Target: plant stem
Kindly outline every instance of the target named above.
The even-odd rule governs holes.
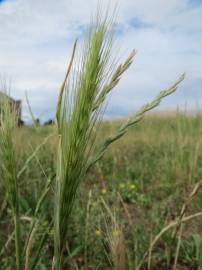
[[[21,255],[20,238],[20,226],[19,215],[19,211],[17,207],[16,211],[17,210],[14,214],[14,218],[15,234],[15,245],[16,261],[16,269],[19,270],[21,269]]]

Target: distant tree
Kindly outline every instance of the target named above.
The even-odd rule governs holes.
[[[39,125],[38,126],[40,125],[40,120],[41,119],[37,118],[35,120],[35,125]]]
[[[50,125],[54,125],[55,123],[56,122],[52,119],[47,120],[44,124],[45,126]]]

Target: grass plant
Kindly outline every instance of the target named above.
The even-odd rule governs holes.
[[[70,63],[68,67],[64,82],[61,88],[56,112],[59,140],[55,198],[55,266],[56,270],[61,270],[64,261],[63,256],[65,248],[66,238],[68,226],[68,220],[73,207],[78,187],[81,181],[85,176],[90,167],[102,157],[110,144],[117,140],[126,133],[127,129],[141,120],[146,112],[156,107],[160,103],[162,99],[176,90],[178,85],[183,80],[184,75],[170,88],[160,93],[152,102],[145,105],[140,110],[135,116],[130,118],[118,129],[116,133],[106,140],[96,153],[93,152],[100,120],[102,116],[102,107],[107,95],[118,83],[122,74],[128,69],[132,62],[135,52],[132,52],[124,63],[116,67],[112,58],[114,33],[113,28],[113,17],[111,20],[107,15],[103,20],[102,15],[99,11],[97,15],[92,23],[90,31],[85,42],[82,56],[75,68],[73,64],[76,48],[76,43],[75,43]]]
[[[172,118],[145,117],[146,113],[158,106],[165,97],[175,92],[178,86],[184,78],[184,74],[170,87],[160,92],[152,101],[145,105],[135,114],[125,120],[111,123],[102,121],[108,95],[118,84],[122,76],[132,63],[136,53],[133,50],[122,64],[117,64],[114,49],[115,26],[114,17],[99,11],[92,21],[83,45],[78,51],[78,41],[75,42],[65,77],[60,89],[56,111],[56,127],[24,127],[17,129],[15,123],[15,109],[11,110],[7,96],[1,101],[0,124],[0,166],[1,172],[0,195],[6,190],[6,198],[1,196],[2,205],[1,209],[0,236],[2,236],[0,254],[2,269],[14,269],[12,256],[6,256],[6,251],[15,252],[16,270],[53,269],[57,270],[72,269],[94,269],[99,265],[100,269],[108,269],[102,242],[107,241],[113,263],[114,269],[143,269],[149,256],[148,268],[152,268],[154,257],[153,247],[172,229],[177,228],[165,242],[168,246],[171,240],[178,236],[178,247],[174,267],[175,269],[181,255],[180,245],[184,247],[183,230],[179,236],[181,225],[201,215],[200,211],[194,214],[187,213],[190,202],[199,189],[197,184],[180,213],[180,207],[184,195],[202,174],[199,168],[202,161],[200,157],[202,142],[198,137],[200,117],[193,119],[179,115]],[[97,241],[93,233],[103,222],[99,204],[100,193],[104,198],[105,208],[110,217],[110,222],[105,229],[108,233],[104,240],[101,231],[97,231]],[[119,215],[113,214],[109,206],[116,205],[117,196],[120,200]],[[167,222],[175,212],[179,213],[170,223]],[[202,207],[202,203],[199,199],[194,207]],[[171,211],[173,206],[168,205],[176,201],[175,211]],[[28,100],[28,106],[34,122],[34,117]],[[164,257],[166,247],[159,252]],[[144,117],[145,121],[140,126],[139,123]],[[15,240],[15,248],[12,244],[13,236]],[[192,139],[193,133],[197,141]],[[25,242],[23,250],[20,246]],[[156,205],[152,204],[156,198]],[[152,241],[151,236],[156,235]],[[6,231],[10,237],[6,237]]]
[[[15,112],[16,108],[10,106],[9,99],[7,95],[6,90],[4,90],[5,95],[2,95],[1,99],[0,130],[0,169],[4,186],[6,192],[6,196],[11,208],[14,223],[15,233],[15,246],[16,268],[17,270],[21,270],[21,241],[20,224],[19,201],[19,194],[17,173],[15,152],[14,147],[13,139],[14,129],[16,125]]]

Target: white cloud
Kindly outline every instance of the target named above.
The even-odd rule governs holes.
[[[171,84],[183,71],[187,73],[186,81],[182,85],[181,90],[166,102],[164,106],[176,107],[178,103],[184,104],[186,100],[192,104],[198,99],[199,85],[202,80],[202,54],[201,50],[202,40],[202,22],[201,18],[202,10],[202,5],[197,4],[193,5],[191,0],[152,0],[148,1],[136,0],[119,0],[118,16],[117,20],[119,25],[118,43],[115,48],[122,48],[118,50],[121,56],[126,56],[134,47],[138,50],[138,54],[132,67],[127,73],[110,99],[111,112],[116,115],[133,111],[156,94],[160,90]],[[74,39],[82,36],[85,28],[89,22],[91,14],[96,11],[97,0],[62,0],[58,1],[52,0],[36,1],[26,0],[6,0],[0,7],[0,73],[12,80],[13,95],[18,98],[24,98],[24,90],[28,91],[34,112],[38,115],[45,111],[44,117],[53,117],[58,89],[63,77]],[[102,0],[102,7],[114,6],[116,1]],[[192,88],[189,95],[188,88]]]

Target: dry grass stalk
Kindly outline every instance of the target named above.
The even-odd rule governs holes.
[[[202,186],[202,180],[200,180],[200,181],[196,183],[193,189],[189,195],[188,196],[188,197],[185,201],[185,202],[182,207],[180,214],[178,218],[178,225],[177,225],[172,237],[174,242],[175,239],[178,231],[179,229],[180,231],[181,222],[183,218],[184,217],[186,212],[194,197],[195,197]]]
[[[177,220],[170,222],[168,225],[163,228],[160,232],[154,239],[150,245],[149,249],[144,255],[142,260],[141,261],[138,265],[136,270],[140,270],[142,265],[144,262],[150,251],[151,250],[153,250],[153,248],[158,241],[162,236],[165,233],[174,227],[178,225],[178,220]],[[197,212],[199,213],[196,213],[192,215],[182,218],[181,222],[184,223],[192,219],[196,218],[200,216],[202,216],[202,212]]]
[[[196,196],[202,185],[202,180],[201,180],[197,183],[196,183],[193,189],[190,194],[189,194],[187,199],[186,199],[184,204],[183,205],[181,210],[180,215],[178,218],[178,223],[174,231],[172,236],[172,240],[170,248],[170,254],[172,253],[173,247],[178,234],[178,239],[174,262],[173,269],[174,270],[176,269],[178,257],[179,255],[180,246],[182,233],[182,229],[183,225],[182,221],[185,216],[186,212],[194,197]]]
[[[109,218],[106,217],[105,220],[106,238],[108,243],[112,261],[115,270],[125,270],[126,268],[126,248],[125,239],[122,227],[119,223],[115,213],[114,211],[113,213],[102,198],[102,202],[104,206],[105,210],[108,214]]]
[[[179,241],[177,246],[177,250],[175,256],[174,268],[176,267],[178,258],[181,238],[182,228],[183,223],[193,218],[200,216],[202,213],[202,212],[196,213],[196,214],[185,217],[185,214],[188,207],[192,201],[194,197],[195,197],[199,190],[202,185],[202,180],[200,180],[194,187],[187,199],[183,205],[181,210],[180,215],[175,221],[173,221],[161,230],[161,231],[154,239],[150,245],[149,249],[145,254],[143,257],[143,259],[137,268],[137,270],[139,270],[146,257],[147,257],[149,253],[151,258],[151,253],[153,248],[156,243],[161,237],[163,234],[172,228],[175,227],[175,230],[172,237],[173,239],[173,241],[176,237],[179,230],[180,230],[180,234]],[[173,242],[172,242],[171,247],[172,249],[173,243]]]
[[[178,260],[180,249],[181,241],[182,237],[183,225],[181,225],[179,231],[177,245],[175,256],[173,267],[173,270],[176,270]]]

